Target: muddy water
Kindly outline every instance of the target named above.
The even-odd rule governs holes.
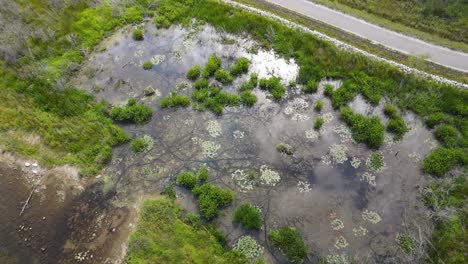
[[[193,26],[187,30],[176,26],[166,30],[157,30],[149,24],[143,41],[136,42],[131,39],[131,28],[123,29],[103,44],[105,51],[92,56],[73,83],[114,104],[122,104],[131,96],[155,110],[150,123],[141,126],[125,125],[125,130],[134,137],[148,135],[154,139],[154,147],[143,153],[134,155],[128,144],[115,149],[113,161],[103,174],[115,191],[113,206],[130,206],[143,195],[159,193],[163,186],[174,183],[174,177],[182,171],[195,169],[202,164],[208,165],[210,172],[209,181],[236,192],[238,197],[235,206],[226,210],[217,221],[233,245],[243,231],[231,222],[234,207],[248,200],[261,208],[266,223],[263,231],[253,235],[266,247],[266,258],[272,262],[284,262],[279,255],[270,251],[265,241],[267,230],[287,224],[301,229],[311,254],[350,256],[369,261],[398,261],[400,253],[394,240],[399,232],[413,232],[411,222],[416,220],[423,225],[425,220],[421,216],[423,206],[419,200],[417,188],[426,182],[419,169],[419,162],[435,145],[432,136],[410,112],[404,116],[412,130],[400,141],[395,142],[390,134],[386,136],[385,144],[380,151],[384,158],[385,166],[381,171],[372,171],[365,163],[372,152],[363,145],[354,143],[348,130],[322,93],[324,84],[341,85],[340,80],[322,80],[318,94],[303,96],[298,88],[289,88],[285,99],[278,103],[271,101],[268,95],[259,90],[254,90],[259,100],[253,108],[227,108],[222,116],[190,109],[162,110],[158,107],[158,100],[174,91],[188,96],[192,88],[185,78],[186,71],[195,64],[204,65],[209,55],[215,53],[222,58],[225,68],[237,57],[245,56],[254,62],[249,72],[259,73],[261,77],[272,75],[280,76],[286,84],[295,78],[298,68],[294,61],[277,57],[270,51],[261,50],[256,54],[249,54],[246,50],[256,44],[249,40],[217,32],[209,26]],[[382,105],[373,108],[358,96],[350,105],[355,111],[370,115],[382,116]],[[197,211],[191,195],[183,190],[177,189],[182,204],[188,211]],[[275,150],[278,143],[286,143],[294,148],[294,154],[286,157]],[[313,130],[314,121],[320,115],[327,121],[319,132]],[[234,93],[238,84],[248,78],[243,76],[224,89]],[[142,67],[143,62],[152,59],[157,64],[147,72]],[[312,105],[318,100],[324,100],[322,113],[315,112]],[[144,89],[150,85],[157,90],[154,96],[144,97]],[[251,170],[256,174],[252,181],[246,176]],[[235,40],[233,44],[225,39]],[[312,257],[307,261],[314,262]]]

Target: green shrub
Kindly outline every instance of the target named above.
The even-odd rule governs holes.
[[[320,130],[324,123],[324,121],[323,117],[319,117],[315,120],[314,125],[314,129],[316,130]]]
[[[217,216],[219,209],[229,206],[233,201],[235,197],[233,192],[223,189],[208,183],[201,186],[196,186],[193,190],[194,195],[198,198],[199,208],[201,214],[205,219],[210,220]]]
[[[329,96],[327,97],[332,97],[334,92],[334,86],[330,84],[326,84],[324,87],[324,95]]]
[[[309,80],[306,85],[302,86],[301,89],[304,93],[309,93],[307,94],[314,93],[318,90],[318,83],[313,80]]]
[[[202,183],[205,182],[208,178],[209,173],[208,172],[208,167],[205,165],[201,165],[199,169],[197,175],[198,181]]]
[[[153,87],[149,86],[146,88],[145,87],[144,94],[146,96],[150,96],[154,95],[156,91],[155,91]]]
[[[139,123],[139,124],[144,123],[150,120],[152,116],[153,112],[150,108],[142,104],[137,104],[134,98],[128,100],[127,105],[123,107],[114,107],[110,113],[111,118],[116,121],[122,122],[126,122]]]
[[[294,151],[294,148],[291,146],[287,144],[281,143],[277,145],[276,148],[278,152],[288,155],[292,155]]]
[[[304,241],[300,233],[297,229],[291,227],[285,226],[276,230],[270,231],[268,235],[271,245],[279,250],[283,254],[284,254],[291,263],[302,263],[307,256],[307,253]]]
[[[201,71],[201,67],[198,65],[194,65],[192,68],[191,67],[187,73],[187,78],[193,81],[199,78]]]
[[[207,78],[214,75],[217,70],[221,67],[221,60],[214,54],[212,54],[208,59],[207,63],[204,68],[202,75],[203,78]]]
[[[242,92],[240,96],[242,104],[246,106],[251,107],[257,102],[257,97],[249,91],[248,90],[243,92]]]
[[[133,39],[137,41],[139,41],[143,40],[143,33],[142,29],[136,28],[138,29],[134,29],[132,35]]]
[[[448,147],[457,145],[456,144],[456,142],[459,135],[457,129],[450,125],[444,125],[444,124],[438,126],[435,131],[434,134],[437,140],[438,140],[443,144]]]
[[[402,117],[395,115],[395,117],[391,118],[387,124],[387,131],[394,133],[396,139],[401,139],[405,133],[409,131]]]
[[[143,69],[146,70],[151,70],[153,67],[153,63],[151,61],[147,61],[143,63]]]
[[[175,92],[172,92],[170,96],[162,98],[159,103],[161,108],[175,108],[186,107],[190,106],[191,101],[189,100],[191,99],[186,96],[177,95]]]
[[[241,92],[246,91],[250,91],[257,87],[258,80],[258,76],[256,73],[252,73],[250,76],[250,77],[249,81],[243,83],[239,88],[239,89]]]
[[[372,153],[369,157],[367,161],[366,162],[366,166],[367,164],[368,168],[374,171],[380,171],[384,166],[385,165],[383,156],[379,153]]]
[[[206,88],[208,88],[209,84],[209,80],[204,78],[202,79],[197,80],[194,84],[194,88],[198,90]]]
[[[246,73],[248,72],[250,64],[250,62],[247,58],[243,57],[240,58],[239,58],[235,61],[234,65],[232,65],[230,69],[230,73],[232,76],[236,77],[241,74]]]
[[[153,143],[153,139],[149,136],[145,136],[134,139],[131,143],[131,146],[133,151],[138,153],[141,152],[149,150],[151,148],[152,148]]]
[[[192,213],[188,213],[185,217],[184,222],[193,227],[197,227],[199,226],[201,222],[200,219],[200,215]]]
[[[374,117],[368,118],[360,114],[354,114],[350,107],[345,107],[340,112],[342,117],[346,123],[350,126],[353,137],[357,142],[364,143],[369,147],[373,149],[377,149],[383,144],[385,127],[380,123],[379,117]]]
[[[430,153],[425,159],[422,166],[424,171],[435,176],[439,177],[444,175],[452,168],[457,165],[460,165],[466,163],[465,158],[466,160],[466,154],[464,154],[463,150],[452,148],[439,147]]]
[[[321,112],[323,108],[323,102],[319,100],[319,101],[316,102],[314,108],[317,112]]]
[[[197,178],[193,173],[189,172],[183,172],[177,176],[176,181],[177,184],[186,188],[190,190],[194,189],[194,188],[197,184]]]
[[[260,230],[262,222],[260,213],[258,208],[249,203],[245,203],[240,206],[239,206],[235,212],[233,219],[233,221],[241,224],[245,229],[250,230],[254,229],[255,230]]]
[[[393,118],[399,115],[398,114],[398,113],[395,107],[389,104],[387,104],[385,105],[383,110],[385,115],[389,118]]]
[[[171,200],[175,200],[177,197],[176,193],[172,185],[167,185],[169,186],[165,186],[163,192],[161,194],[167,195],[167,197]]]
[[[414,241],[411,236],[407,235],[401,235],[401,234],[397,236],[397,242],[400,248],[404,252],[407,254],[411,254],[413,252],[414,248]]]
[[[228,84],[232,82],[233,81],[233,77],[224,69],[218,69],[215,73],[214,75],[216,80],[222,83],[223,84]]]
[[[263,78],[259,80],[259,85],[260,89],[269,91],[272,95],[275,100],[280,100],[284,94],[285,93],[285,89],[284,85],[282,85],[279,78],[277,77],[272,77],[268,79],[264,78]]]
[[[438,125],[442,123],[451,123],[452,121],[450,117],[443,113],[440,112],[429,115],[425,120],[425,123],[429,128],[433,128]]]

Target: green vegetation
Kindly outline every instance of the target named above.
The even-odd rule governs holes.
[[[231,76],[229,72],[224,69],[221,68],[217,70],[214,75],[216,80],[222,83],[223,84],[228,84],[232,82],[233,81],[233,77]]]
[[[223,189],[212,184],[207,183],[200,186],[197,186],[192,190],[194,194],[198,199],[200,213],[206,220],[211,220],[217,216],[219,210],[230,205],[233,201],[235,197],[234,193],[228,190]]]
[[[171,95],[167,97],[162,98],[159,103],[161,108],[178,108],[182,107],[182,108],[190,106],[191,101],[189,97],[179,95],[174,92],[171,92]]]
[[[201,183],[206,182],[208,178],[209,174],[208,167],[205,165],[201,165],[199,169],[197,174],[198,180]]]
[[[154,95],[156,91],[155,90],[153,87],[149,86],[146,89],[145,87],[144,94],[146,96],[150,96]]]
[[[323,102],[319,100],[319,101],[316,102],[314,108],[317,112],[321,112],[323,108]]]
[[[128,253],[126,259],[126,263],[130,264],[151,263],[166,263],[170,264],[183,263],[208,263],[231,264],[246,264],[250,262],[246,258],[241,256],[238,252],[226,250],[218,240],[214,231],[207,228],[201,228],[196,224],[188,224],[188,219],[184,222],[181,217],[181,211],[170,199],[149,199],[145,201],[141,210],[137,227],[130,239]],[[193,217],[187,215],[186,219],[190,218],[194,222]]]
[[[191,172],[183,172],[178,175],[176,179],[177,184],[186,188],[192,191],[194,195],[198,198],[199,209],[202,216],[207,220],[211,220],[217,216],[219,210],[230,205],[233,201],[235,197],[234,193],[228,190],[223,189],[212,184],[204,183],[208,177],[208,167],[203,165],[197,170],[199,171],[195,174]]]
[[[134,98],[128,100],[127,105],[120,107],[114,107],[110,113],[111,118],[116,121],[123,122],[128,122],[141,124],[146,122],[150,120],[152,116],[153,112],[150,108],[142,104],[138,104]]]
[[[153,63],[151,61],[147,61],[143,63],[143,69],[146,70],[151,70],[153,67]]]
[[[452,123],[453,121],[450,117],[443,113],[439,112],[436,113],[432,114],[431,114],[425,119],[425,123],[428,128],[433,128],[438,125],[440,124],[447,123]]]
[[[198,79],[200,75],[201,71],[201,67],[198,65],[194,65],[192,68],[191,67],[187,73],[187,78],[193,81]]]
[[[183,172],[177,176],[176,181],[177,184],[191,190],[197,185],[197,180],[198,182],[197,176],[190,172]]]
[[[262,222],[260,213],[259,209],[250,203],[245,203],[240,206],[237,209],[234,215],[233,220],[233,221],[241,224],[245,229],[250,230],[260,230]]]
[[[428,155],[424,161],[422,167],[424,171],[433,175],[440,177],[444,175],[451,169],[457,165],[464,165],[468,163],[466,152],[461,149],[451,148],[439,147]]]
[[[250,236],[246,235],[248,236],[242,236],[235,245],[233,249],[234,250],[238,252],[243,256],[247,257],[251,262],[257,259],[254,263],[259,264],[264,264],[266,263],[262,260],[257,258],[259,258],[263,253],[263,248],[259,245],[255,239]]]
[[[395,139],[401,139],[405,133],[409,131],[403,119],[398,113],[396,109],[396,108],[389,104],[386,104],[384,108],[384,113],[389,119],[389,121],[387,125],[387,131],[391,132],[395,134]]]
[[[314,129],[316,130],[320,130],[324,123],[324,121],[323,117],[319,117],[315,120],[314,125]]]
[[[142,29],[136,28],[138,29],[134,29],[132,33],[132,36],[134,40],[139,41],[143,40],[143,33]]]
[[[448,42],[446,39],[462,43],[468,43],[468,34],[465,29],[468,27],[468,5],[465,1],[459,0],[446,1],[430,0],[423,1],[411,0],[399,0],[395,1],[375,0],[337,0],[333,1],[325,0],[319,0],[319,2],[344,11],[391,29],[408,33],[427,40],[431,42],[436,42],[444,46],[450,45],[454,48],[460,48],[460,44]]]
[[[259,80],[259,85],[260,89],[264,90],[269,91],[275,100],[280,100],[285,93],[285,89],[284,85],[280,83],[280,79],[277,77],[272,77],[268,79],[264,78],[263,78]]]
[[[239,57],[231,67],[230,69],[230,73],[231,75],[236,77],[240,75],[248,72],[250,66],[250,62],[247,58],[243,57],[240,58]]]
[[[437,140],[439,140],[444,146],[448,147],[455,146],[459,137],[459,133],[456,128],[450,125],[446,125],[445,124],[438,126],[435,131],[434,134]]]
[[[281,143],[276,146],[277,151],[283,154],[290,155],[292,155],[294,152],[294,148],[291,146],[287,144]]]
[[[432,209],[435,223],[435,228],[432,234],[432,242],[433,247],[429,247],[429,254],[433,263],[443,264],[441,263],[449,264],[466,263],[468,260],[466,253],[466,246],[468,243],[468,223],[466,220],[468,216],[467,203],[468,205],[468,178],[464,175],[448,178],[440,179],[428,185],[428,191],[424,192],[427,205]]]
[[[202,90],[200,89],[208,88],[209,84],[209,80],[204,78],[197,80],[194,84],[194,88],[197,90]]]
[[[414,248],[414,241],[411,236],[403,234],[399,234],[397,237],[397,242],[401,250],[407,254],[411,254],[413,252]]]
[[[138,152],[137,153],[146,151],[152,148],[153,144],[153,140],[150,136],[146,136],[145,134],[145,136],[134,139],[131,143],[131,147],[134,152]]]
[[[167,196],[170,200],[174,201],[177,197],[176,193],[172,185],[167,185],[169,186],[165,186],[163,192],[160,193],[163,194]]]
[[[221,60],[214,54],[213,54],[209,56],[207,63],[204,68],[201,75],[202,75],[203,78],[208,78],[214,75],[217,70],[221,67]]]
[[[301,89],[304,93],[309,93],[307,94],[315,93],[318,89],[318,84],[317,82],[313,80],[309,80],[306,85],[302,86]]]
[[[246,106],[251,107],[257,102],[257,98],[251,91],[247,90],[240,94],[241,103]]]
[[[330,84],[326,84],[324,87],[324,95],[329,96],[327,97],[332,97],[333,95],[334,90],[334,86]]]
[[[366,164],[368,167],[370,169],[374,171],[380,171],[384,166],[384,160],[382,154],[378,153],[372,153],[369,157],[366,163]]]
[[[360,114],[356,114],[352,112],[351,108],[346,107],[341,110],[341,115],[344,120],[351,128],[352,133],[354,140],[361,143],[365,143],[369,148],[376,149],[380,147],[383,143],[384,137],[384,126],[380,122],[379,117],[374,117],[368,118]]]
[[[243,83],[239,88],[239,89],[241,92],[246,91],[250,91],[256,88],[258,83],[258,76],[256,73],[252,73],[250,76],[250,77],[249,81]]]
[[[278,229],[269,232],[268,237],[272,246],[278,249],[281,253],[285,255],[288,260],[292,263],[302,263],[307,256],[306,248],[302,237],[300,233],[297,229],[291,227],[285,226]]]

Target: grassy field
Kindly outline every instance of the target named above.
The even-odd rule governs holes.
[[[429,42],[461,51],[468,52],[468,2],[459,0],[442,1],[432,0],[419,1],[415,0],[399,0],[395,1],[375,0],[310,0],[363,19],[370,22],[404,34],[416,37]]]

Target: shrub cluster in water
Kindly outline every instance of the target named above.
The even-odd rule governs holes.
[[[280,250],[281,253],[284,254],[291,263],[302,263],[307,256],[307,253],[304,241],[300,233],[297,229],[288,226],[284,226],[276,230],[270,231],[268,235],[269,240],[272,246]]]
[[[126,105],[122,107],[115,107],[111,110],[110,115],[113,120],[121,122],[125,122],[140,123],[138,124],[144,123],[150,120],[152,116],[153,112],[150,108],[142,104],[138,104],[134,98],[128,100]]]
[[[245,228],[249,230],[253,229],[256,230],[260,230],[262,222],[261,220],[261,216],[258,208],[257,208],[253,205],[249,203],[245,203],[240,206],[237,209],[234,215],[233,219],[234,221],[239,223]]]
[[[175,108],[186,107],[190,106],[190,99],[186,96],[177,95],[175,92],[172,92],[170,96],[162,98],[159,103],[161,108]]]
[[[394,133],[396,139],[401,139],[406,132],[408,132],[408,129],[402,117],[398,114],[396,108],[391,105],[387,104],[384,108],[384,114],[389,118],[389,122],[387,124],[387,131]]]
[[[208,168],[205,166],[201,166],[196,174],[189,172],[183,172],[177,176],[176,181],[177,184],[191,190],[198,199],[198,203],[200,212],[203,217],[208,220],[211,220],[216,217],[220,209],[229,205],[232,203],[235,197],[234,193],[228,190],[223,189],[212,184],[204,183],[208,177]]]
[[[357,142],[364,143],[369,147],[375,149],[379,148],[383,144],[384,138],[384,126],[380,123],[380,119],[378,117],[374,117],[368,118],[363,115],[353,113],[350,107],[346,107],[341,110],[341,115],[345,122],[350,126],[354,140]]]
[[[259,80],[259,88],[263,90],[269,91],[275,100],[280,100],[285,93],[285,88],[283,84],[281,84],[280,79],[277,77],[272,77],[268,79],[264,78],[263,78]]]

